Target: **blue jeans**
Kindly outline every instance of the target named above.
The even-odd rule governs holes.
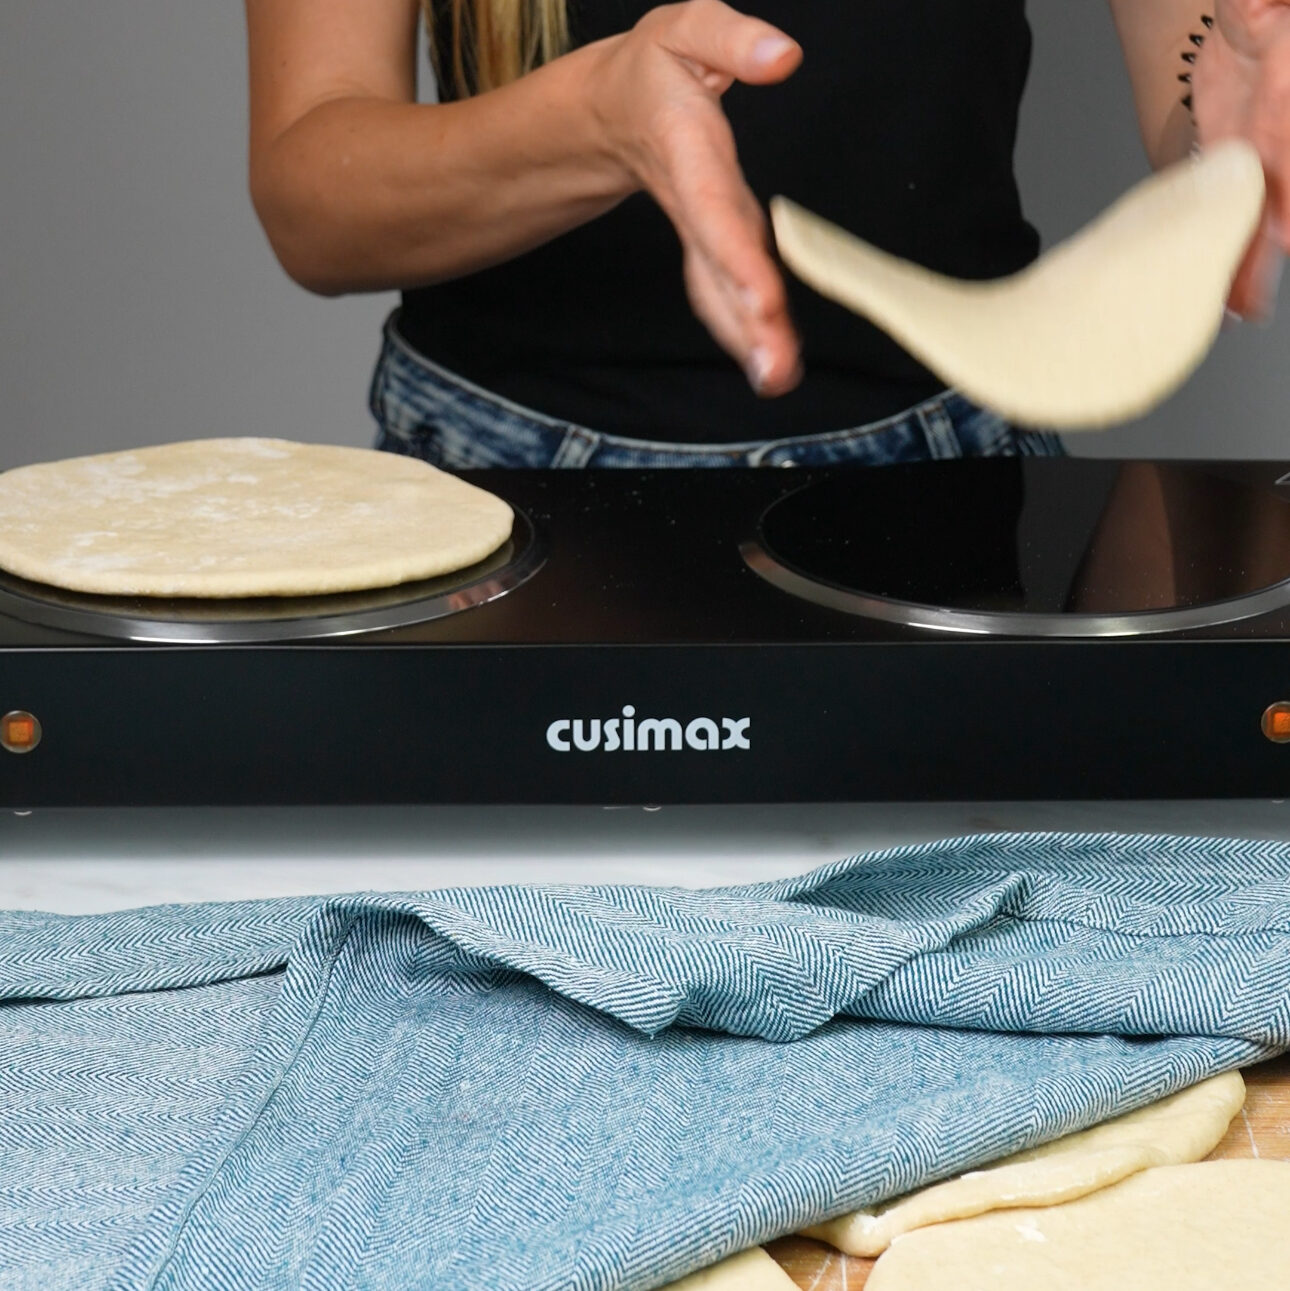
[[[379,428],[374,447],[421,459],[450,470],[476,468],[614,468],[878,465],[947,458],[1024,455],[1059,456],[1065,452],[1056,435],[1022,430],[951,391],[882,421],[844,430],[772,440],[725,444],[685,444],[651,441],[606,434],[516,405],[448,371],[413,350],[397,332],[397,314],[387,320],[382,351],[371,384],[370,406]]]

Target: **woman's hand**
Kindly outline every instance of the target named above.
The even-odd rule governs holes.
[[[1263,158],[1269,193],[1262,226],[1235,281],[1230,303],[1234,313],[1262,319],[1272,315],[1285,252],[1290,251],[1290,0],[1215,0],[1214,23],[1197,58],[1193,75],[1194,104],[1201,144],[1237,136],[1253,142]]]
[[[677,228],[684,250],[687,288],[696,313],[764,395],[783,394],[799,380],[798,342],[788,315],[784,287],[769,250],[765,218],[742,176],[720,98],[735,80],[766,85],[786,78],[800,63],[800,47],[776,29],[713,0],[688,0],[653,10],[631,31],[575,50],[498,90],[443,104],[414,102],[418,0],[247,0],[251,101],[251,188],[257,211],[281,263],[299,283],[322,294],[411,288],[462,276],[515,257],[603,214],[642,187],[652,193]]]
[[[652,10],[632,31],[587,48],[597,61],[589,70],[587,88],[609,152],[634,184],[649,191],[672,221],[683,245],[686,285],[693,309],[718,341],[744,368],[753,387],[767,397],[784,393],[800,381],[799,344],[788,314],[785,287],[769,251],[766,218],[741,173],[731,130],[719,101],[734,81],[767,85],[787,78],[799,65],[802,51],[790,38],[765,22],[743,16],[718,0],[686,0]]]

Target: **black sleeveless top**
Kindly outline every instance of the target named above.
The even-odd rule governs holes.
[[[788,277],[793,313],[802,336],[807,377],[800,389],[780,399],[761,400],[689,311],[678,238],[652,198],[638,193],[604,216],[504,265],[404,295],[401,330],[413,347],[443,365],[521,405],[604,432],[670,442],[738,442],[820,432],[873,422],[932,396],[941,383],[876,329]],[[1036,257],[1039,238],[1022,217],[1012,166],[1018,109],[1030,60],[1030,34],[1020,0],[748,0],[738,7],[779,26],[804,46],[804,63],[786,83],[772,87],[733,86],[724,99],[749,184],[761,200],[782,193],[883,248],[957,277],[988,278],[1015,271]],[[579,44],[624,30],[652,6],[644,0],[570,0],[572,29]]]

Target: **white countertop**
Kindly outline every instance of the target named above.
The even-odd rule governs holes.
[[[483,807],[39,810],[23,817],[0,812],[0,907],[87,913],[152,904],[366,890],[408,890],[503,882],[626,882],[694,886],[751,881],[796,873],[856,852],[942,837],[1003,830],[1098,830],[1290,840],[1290,807],[1283,802],[1243,802],[864,805],[633,808]]]

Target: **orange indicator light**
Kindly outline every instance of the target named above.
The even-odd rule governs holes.
[[[31,713],[23,711],[11,711],[0,718],[0,746],[12,753],[29,753],[40,743],[42,732],[41,724]]]
[[[1275,743],[1290,743],[1290,703],[1280,702],[1270,706],[1263,715],[1262,722],[1263,733],[1267,739]]]

